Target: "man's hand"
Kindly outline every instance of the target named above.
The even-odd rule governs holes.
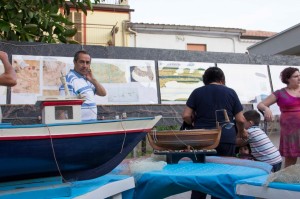
[[[89,69],[87,69],[87,73],[85,77],[86,77],[86,79],[92,83],[94,82],[92,81],[95,81],[94,77],[92,73],[92,71],[89,67]]]
[[[247,130],[245,128],[241,133],[241,138],[245,140],[248,140],[249,136],[249,134]]]
[[[0,57],[1,61],[8,60],[8,56],[6,52],[2,51],[0,51]]]
[[[96,94],[100,96],[106,96],[106,91],[104,87],[95,79],[92,72],[90,68],[86,70],[88,70],[88,71],[85,77],[86,77],[86,79],[92,83],[95,87],[96,91]]]
[[[7,53],[3,51],[0,51],[0,59],[4,67],[4,74],[3,72],[0,76],[0,85],[5,86],[15,86],[17,83],[17,77],[16,73],[14,69],[9,61]]]

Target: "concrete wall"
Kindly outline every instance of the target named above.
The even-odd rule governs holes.
[[[12,54],[18,55],[32,55],[73,57],[74,53],[83,48],[89,52],[93,58],[127,59],[146,60],[155,60],[157,65],[157,60],[174,61],[205,62],[221,63],[244,64],[284,65],[295,65],[300,66],[300,57],[294,56],[284,56],[252,55],[232,53],[197,52],[181,50],[152,49],[148,48],[111,47],[93,46],[85,46],[70,44],[69,45],[63,44],[24,43],[14,42],[0,42],[0,49],[5,51],[9,54],[10,60]],[[115,106],[98,106],[98,117],[103,116],[106,118],[112,118],[117,114],[119,115],[123,112],[127,112],[128,117],[135,117],[159,115],[163,115],[164,119],[159,123],[163,125],[181,125],[181,115],[184,105],[163,105],[119,106]],[[35,107],[32,105],[3,105],[2,108],[4,121],[19,123],[39,122],[38,117],[40,113],[39,107]],[[245,106],[245,110],[253,107]]]
[[[85,45],[67,44],[55,44],[33,43],[11,42],[0,42],[0,49],[7,52],[10,58],[12,54],[19,55],[63,56],[63,57],[67,56],[72,57],[76,51],[83,49],[87,50],[93,58],[125,59],[148,60],[152,60],[159,61],[157,60],[175,61],[204,62],[242,64],[251,64],[274,65],[281,65],[300,66],[300,56],[287,56],[277,55],[273,56],[269,55],[250,55],[242,53],[236,53],[200,52],[181,50],[156,49],[152,48],[142,48],[120,47],[89,46]]]

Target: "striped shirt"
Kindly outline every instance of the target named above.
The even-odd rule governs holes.
[[[81,116],[82,120],[93,120],[97,119],[97,108],[95,100],[95,86],[85,78],[85,77],[78,73],[74,70],[70,70],[70,71],[66,76],[66,80],[68,88],[70,95],[76,96],[81,95],[81,98],[84,98],[85,100],[81,107]],[[61,85],[59,89],[60,95],[65,95],[65,90],[63,85]]]
[[[273,144],[269,138],[264,131],[263,131],[257,126],[253,126],[248,129],[249,137],[248,142],[250,146],[251,150],[251,153],[256,160],[268,163],[268,164],[273,165],[277,164],[281,162],[282,162],[282,158],[278,150]]]

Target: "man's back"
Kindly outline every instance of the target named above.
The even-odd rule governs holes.
[[[195,115],[194,124],[195,128],[205,128],[207,129],[216,128],[216,119],[218,119],[218,122],[226,122],[222,111],[216,112],[217,110],[221,110],[225,109],[228,115],[231,122],[234,122],[233,119],[235,115],[243,110],[243,108],[234,90],[223,85],[210,84],[205,86],[195,89],[192,93],[186,105],[195,110]],[[235,143],[236,131],[234,127],[230,129],[222,128],[221,142],[226,143]]]

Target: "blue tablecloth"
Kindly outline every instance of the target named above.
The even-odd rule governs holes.
[[[239,180],[268,174],[270,172],[271,166],[265,163],[238,159],[229,159],[216,157],[215,160],[225,160],[225,162],[234,162],[239,165],[212,162],[200,163],[193,163],[190,161],[181,161],[177,164],[169,164],[159,171],[149,171],[141,174],[136,180],[136,186],[134,196],[135,199],[158,199],[167,197],[176,194],[191,190],[197,190],[221,198],[236,198],[234,187],[234,183]]]
[[[25,199],[42,198],[65,199],[71,199],[79,197],[90,198],[85,195],[100,188],[104,186],[109,186],[110,183],[117,182],[124,183],[128,183],[128,181],[123,182],[123,180],[130,179],[132,178],[130,176],[122,175],[114,175],[108,174],[94,179],[81,181],[74,181],[70,182],[62,183],[62,179],[58,176],[59,177],[48,178],[34,179],[23,181],[19,181],[3,183],[0,186],[0,199]],[[124,199],[132,199],[134,192],[134,187],[128,186],[131,189],[124,190],[124,188],[120,190],[119,194],[120,193]]]

